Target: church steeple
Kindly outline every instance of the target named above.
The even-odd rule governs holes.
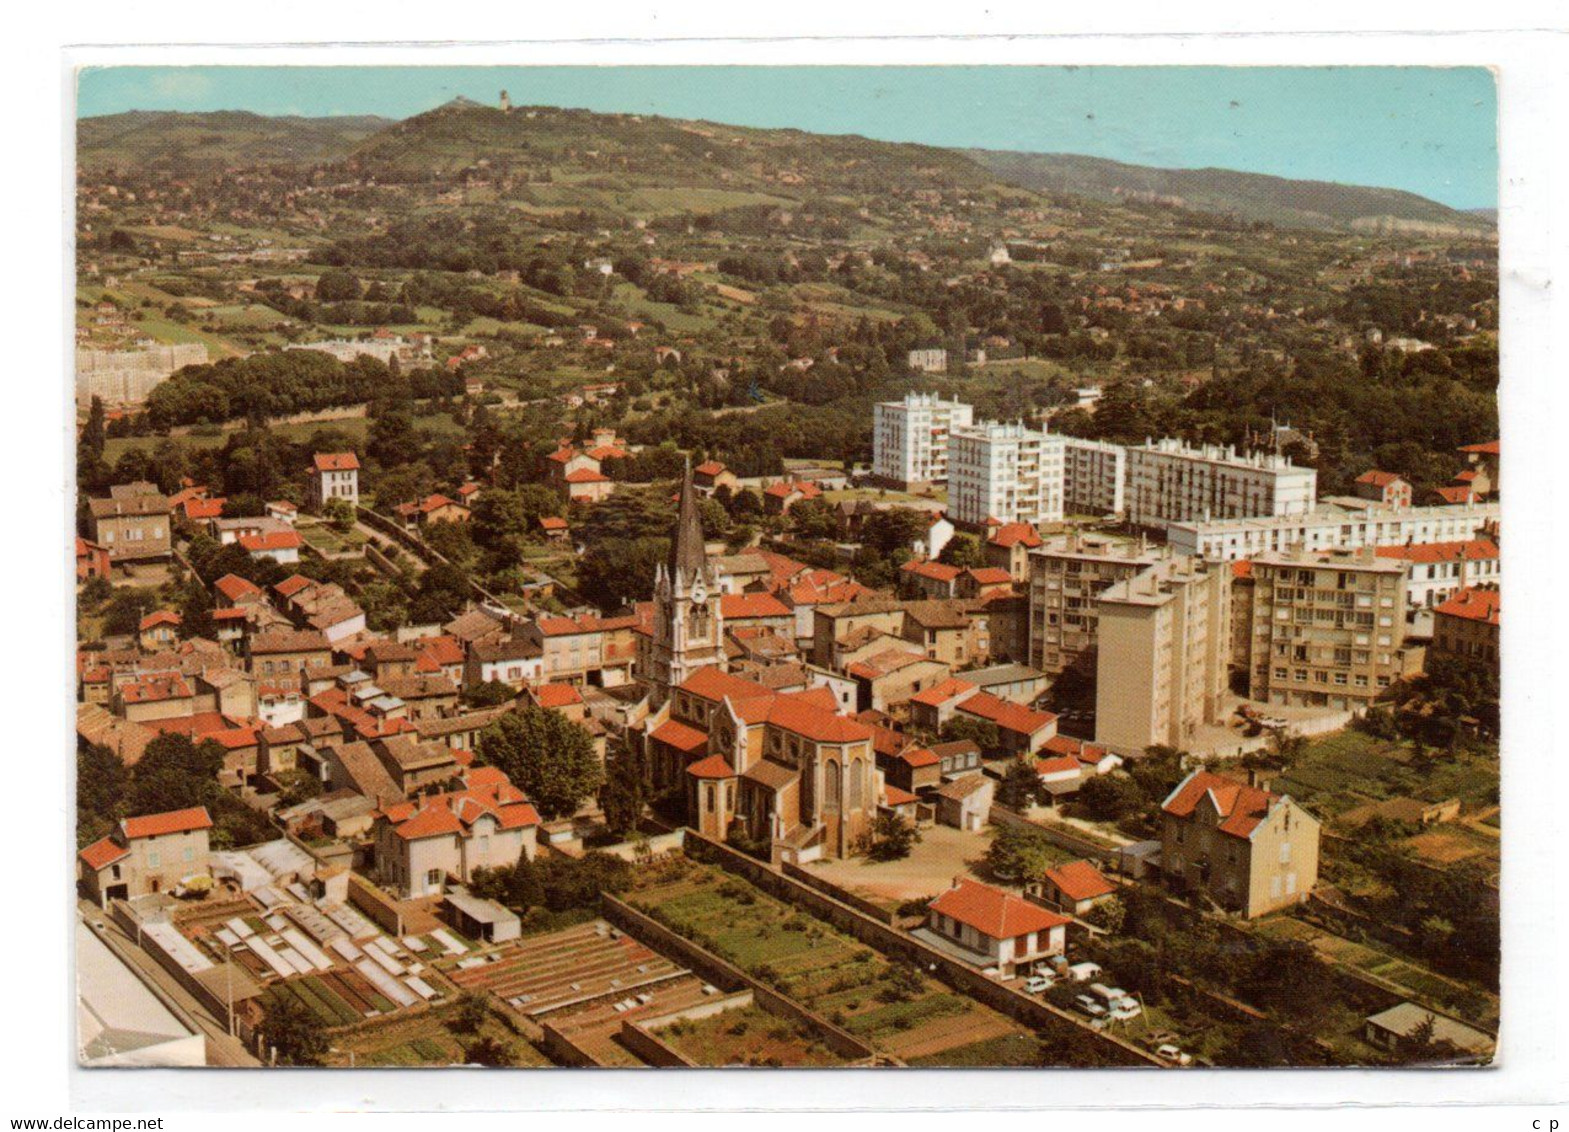
[[[675,534],[672,540],[666,565],[672,581],[683,580],[689,582],[695,574],[702,572],[707,564],[706,550],[697,498],[692,478],[690,458],[688,456],[680,494],[678,515]]]

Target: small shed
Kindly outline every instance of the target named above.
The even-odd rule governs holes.
[[[495,901],[474,896],[465,891],[454,890],[445,894],[444,900],[454,927],[470,938],[496,943],[519,938],[521,931],[521,921],[517,915]]]

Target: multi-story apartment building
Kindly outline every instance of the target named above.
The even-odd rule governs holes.
[[[89,509],[93,525],[93,541],[106,549],[110,563],[165,558],[172,554],[171,507],[169,500],[151,483],[139,481],[111,487],[109,499],[90,499]]]
[[[1074,532],[1049,540],[1029,553],[1029,665],[1052,675],[1079,666],[1088,674],[1094,674],[1098,619],[1097,597],[1115,583],[1129,579],[1161,560],[1163,552],[1140,541],[1117,540]]]
[[[1406,568],[1404,562],[1377,557],[1371,549],[1320,552],[1296,551],[1257,556],[1251,566],[1254,583],[1249,695],[1254,700],[1273,704],[1363,710],[1405,672]]]
[[[1218,723],[1227,686],[1230,648],[1230,567],[1189,557],[1172,556],[1105,590],[1097,600],[1099,620],[1096,655],[1096,742],[1116,753],[1140,752],[1152,745],[1185,746],[1200,725]]]
[[[1067,436],[1064,441],[1064,510],[1070,514],[1100,516],[1123,513],[1126,505],[1127,450],[1123,446],[1107,442]]]
[[[929,347],[910,350],[907,356],[907,364],[911,370],[932,373],[943,373],[947,371],[948,351],[940,347]]]
[[[980,526],[992,519],[1002,523],[1022,522],[1037,525],[1063,519],[1063,482],[1064,436],[1031,430],[1020,424],[987,422],[965,428],[955,428],[950,436],[948,457],[949,515],[956,523]]]
[[[874,406],[874,446],[873,473],[881,479],[908,488],[947,481],[949,437],[952,429],[971,426],[974,408],[957,400],[945,401],[935,394],[908,393],[903,400],[879,403]]]
[[[1333,503],[1323,504],[1306,514],[1247,519],[1221,518],[1167,524],[1165,534],[1169,544],[1178,553],[1199,555],[1212,560],[1233,561],[1299,547],[1312,551],[1470,540],[1482,529],[1498,522],[1500,511],[1497,503],[1481,502],[1453,505],[1397,508],[1370,503],[1362,508]]]
[[[1293,465],[1286,457],[1264,452],[1240,453],[1233,447],[1190,447],[1179,440],[1167,438],[1127,449],[1127,517],[1134,523],[1157,526],[1203,519],[1298,515],[1312,511],[1316,501],[1316,470]]]
[[[1161,819],[1162,873],[1168,884],[1181,891],[1205,894],[1225,909],[1250,919],[1306,900],[1317,880],[1320,822],[1289,797],[1206,771],[1197,771],[1182,782],[1163,803]]]

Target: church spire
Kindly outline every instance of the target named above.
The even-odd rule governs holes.
[[[679,509],[675,534],[672,541],[667,564],[672,581],[683,578],[689,578],[703,570],[706,565],[706,551],[696,493],[693,483],[690,459],[688,455],[679,501]]]

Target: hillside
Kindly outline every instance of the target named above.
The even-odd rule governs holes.
[[[862,137],[818,135],[788,129],[764,130],[632,114],[609,114],[551,107],[518,107],[506,112],[462,99],[398,123],[364,140],[350,155],[348,165],[383,180],[442,180],[482,166],[492,172],[511,170],[539,180],[567,171],[608,180],[620,177],[638,182],[757,190],[790,187],[793,195],[827,191],[881,192],[914,188],[978,188],[996,179],[958,151],[922,145],[871,141]]]
[[[1006,151],[968,150],[967,155],[1008,183],[1038,191],[1086,196],[1103,200],[1131,199],[1144,200],[1286,226],[1324,229],[1377,228],[1463,233],[1487,231],[1489,217],[1461,211],[1403,190],[1293,179],[1221,169],[1161,169],[1072,154],[1031,154]]]
[[[112,169],[207,170],[278,163],[306,164],[336,160],[347,154],[356,143],[388,126],[391,120],[375,117],[273,117],[238,111],[199,113],[132,111],[124,113],[80,119],[77,124],[78,161],[83,169],[95,172]]]

